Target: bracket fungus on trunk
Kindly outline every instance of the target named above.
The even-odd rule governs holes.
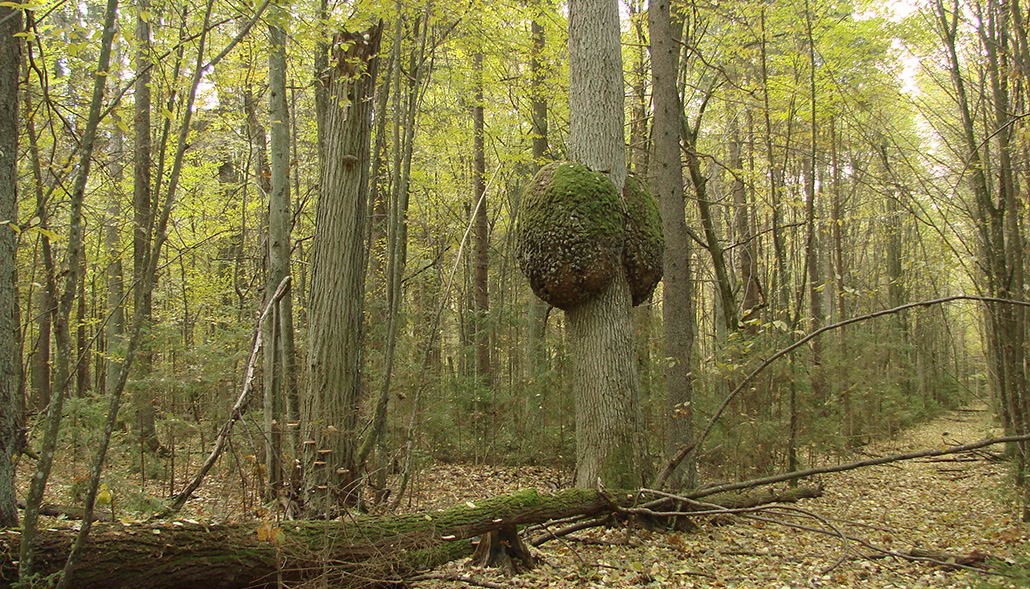
[[[554,162],[540,168],[525,192],[517,237],[517,254],[520,267],[529,280],[534,293],[547,303],[564,310],[572,308],[603,292],[618,271],[625,271],[630,285],[633,306],[639,305],[648,298],[661,278],[664,243],[657,205],[643,183],[633,176],[628,177],[621,197],[606,175],[574,162]]]

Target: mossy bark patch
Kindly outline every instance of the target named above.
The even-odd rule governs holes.
[[[598,294],[610,283],[620,264],[625,231],[621,199],[615,187],[607,177],[580,164],[565,162],[547,164],[536,175],[525,194],[518,233],[518,261],[537,296],[552,305],[567,310]]]
[[[630,175],[621,196],[608,177],[581,164],[569,162],[555,162],[542,167],[528,187],[524,196],[518,232],[517,250],[520,267],[529,280],[533,291],[544,301],[563,310],[568,310],[594,297],[606,288],[622,265],[630,284],[633,305],[638,305],[648,298],[661,278],[664,243],[659,212],[654,199],[640,180]]]
[[[623,260],[631,290],[632,304],[636,306],[644,302],[652,293],[663,275],[662,261],[664,249],[664,239],[662,230],[660,213],[656,201],[643,182],[634,175],[629,175],[626,181],[623,192],[627,213]]]
[[[570,489],[548,494],[529,489],[459,505],[445,510],[400,515],[347,517],[337,521],[289,521],[276,524],[271,539],[263,539],[259,530],[270,524],[255,522],[214,525],[181,522],[132,525],[97,524],[86,544],[73,580],[76,589],[146,588],[151,589],[249,589],[280,586],[278,580],[294,586],[317,578],[332,587],[367,587],[381,581],[399,578],[421,569],[433,567],[472,553],[470,538],[507,526],[511,527],[577,515],[589,515],[612,511],[611,499],[593,490]],[[41,577],[60,572],[76,532],[69,528],[42,531],[35,541],[38,572]],[[17,580],[18,530],[0,530],[0,587],[8,587]]]

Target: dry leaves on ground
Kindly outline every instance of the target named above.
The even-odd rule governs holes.
[[[970,587],[985,579],[984,574],[889,557],[855,541],[767,522],[735,518],[731,525],[704,524],[694,533],[663,533],[636,528],[591,530],[545,545],[539,554],[546,564],[521,575],[507,576],[492,570],[475,570],[459,562],[442,567],[437,573],[472,575],[477,579],[510,587],[655,587],[670,588],[715,587],[761,588],[768,587]],[[943,460],[914,460],[823,476],[824,496],[802,501],[795,506],[818,517],[782,511],[762,513],[763,517],[814,528],[838,530],[845,535],[860,538],[874,547],[905,554],[917,550],[960,555],[983,554],[1005,559],[1027,554],[1028,527],[1018,520],[1018,510],[1007,490],[1011,485],[1005,463],[984,459],[984,455],[966,454]],[[905,431],[895,439],[864,447],[861,452],[877,456],[974,441],[997,433],[983,407],[953,412],[929,423]],[[450,500],[472,498],[484,474],[471,466],[435,473],[435,488],[452,488]],[[462,582],[433,580],[416,584],[423,588],[454,587]],[[491,485],[486,495],[514,490]],[[497,478],[495,473],[484,475],[492,482]]]

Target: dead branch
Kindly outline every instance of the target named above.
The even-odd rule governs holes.
[[[64,517],[68,519],[80,520],[85,517],[83,508],[77,506],[46,503],[42,503],[39,508],[39,514],[54,517]],[[113,521],[111,514],[95,512],[91,515],[94,521],[109,522]],[[24,509],[26,505],[21,501],[17,501],[18,508]]]
[[[725,397],[716,411],[708,421],[700,436],[694,441],[681,447],[662,469],[653,486],[657,488],[664,488],[669,478],[686,457],[702,444],[734,398],[762,372],[779,359],[787,355],[817,337],[827,332],[856,323],[892,314],[919,307],[927,307],[960,300],[1024,306],[1030,306],[1030,302],[993,297],[986,297],[970,295],[956,295],[935,299],[910,303],[844,320],[816,329],[788,346],[776,352],[754,369]]]
[[[462,583],[473,586],[483,587],[489,589],[508,589],[510,586],[483,580],[468,575],[460,574],[425,573],[407,579],[407,581],[414,582],[428,580],[440,580],[455,583]]]
[[[854,542],[883,555],[917,562],[926,562],[947,568],[960,569],[986,574],[1005,576],[1004,574],[977,567],[959,561],[954,555],[915,548],[906,553],[894,551],[877,546],[863,538],[844,533],[825,518],[813,512],[793,507],[770,505],[753,508],[733,509],[723,509],[722,512],[737,515],[744,518],[771,523],[796,529],[827,535],[838,538],[845,542],[846,548],[848,541]],[[763,511],[769,512],[788,511],[796,513],[783,515],[801,515],[815,519],[831,529],[828,530],[751,514],[750,512]],[[647,489],[640,491],[660,495],[663,499],[677,501],[703,508],[713,513],[719,512],[719,505],[696,501],[688,497]],[[683,511],[676,514],[685,516],[696,515],[702,512]],[[839,561],[830,566],[828,571],[838,565]],[[982,560],[969,562],[984,562],[986,555]]]
[[[290,279],[289,274],[281,282],[261,313],[254,331],[251,353],[246,368],[241,393],[231,410],[228,418],[219,431],[213,447],[207,459],[197,472],[191,481],[173,500],[167,509],[158,514],[157,518],[167,518],[178,512],[185,504],[200,485],[207,474],[217,461],[225,445],[227,439],[234,425],[242,416],[244,407],[249,399],[257,360],[262,345],[261,326],[272,308],[279,302],[289,289]]]
[[[985,439],[980,441],[939,450],[930,450],[892,455],[832,466],[814,468],[796,471],[738,482],[710,486],[685,494],[687,498],[696,499],[720,493],[734,491],[809,477],[816,475],[846,471],[871,466],[881,465],[908,460],[955,454],[999,444],[1030,440],[1030,434],[1023,434]],[[654,507],[650,503],[645,507]],[[669,500],[663,499],[658,502]]]

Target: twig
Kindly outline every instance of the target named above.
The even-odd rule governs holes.
[[[884,555],[917,562],[929,562],[943,567],[964,569],[985,574],[1005,576],[1004,574],[980,568],[947,561],[933,556],[928,551],[913,549],[908,553],[898,552],[879,547],[860,537],[844,533],[831,524],[826,518],[812,512],[794,507],[773,505],[762,508],[747,508],[748,511],[775,511],[779,510],[796,512],[807,517],[812,517],[831,528],[830,530],[813,527],[740,512],[741,510],[735,510],[740,517],[771,523],[797,529],[836,537],[845,540],[852,541]],[[666,499],[671,499],[702,506],[713,512],[717,511],[718,505],[714,504],[694,501],[686,496],[680,496],[649,489],[642,489],[642,492],[657,494]],[[695,515],[700,512],[683,511],[677,514],[685,516]]]
[[[476,586],[491,589],[509,589],[510,585],[504,585],[476,578],[469,575],[459,574],[425,573],[406,579],[410,581],[439,580],[464,583],[468,585]]]
[[[686,494],[688,498],[695,499],[721,493],[804,478],[816,475],[846,471],[871,466],[881,465],[894,462],[960,453],[997,444],[1030,440],[1030,434],[1017,435],[993,438],[940,450],[930,450],[892,455],[833,466],[822,467],[796,471],[733,483],[729,483],[711,486]],[[644,505],[652,508],[656,502]],[[669,499],[662,499],[656,503],[661,503]]]
[[[530,543],[533,547],[538,547],[551,540],[561,538],[575,532],[601,526],[610,521],[610,515],[606,514],[600,517],[587,519],[574,524],[569,525],[554,531],[547,529],[547,533],[533,539]]]

